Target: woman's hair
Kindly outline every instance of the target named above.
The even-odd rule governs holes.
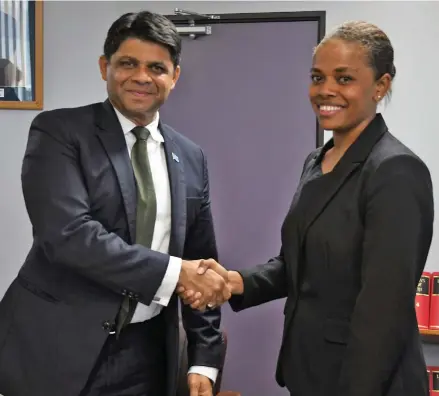
[[[338,26],[326,35],[316,48],[315,51],[322,45],[332,39],[339,39],[348,42],[357,43],[363,47],[367,52],[369,64],[375,72],[375,79],[377,80],[387,73],[390,74],[392,81],[396,74],[396,69],[394,63],[394,50],[389,38],[383,31],[374,24],[363,21],[348,21]]]

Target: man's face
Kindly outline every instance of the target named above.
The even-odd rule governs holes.
[[[180,66],[174,67],[169,50],[165,47],[155,43],[134,38],[127,38],[108,61],[105,56],[101,56],[99,60],[100,69],[102,78],[107,82],[107,89],[110,100],[117,109],[128,118],[137,123],[142,125],[152,119],[159,108],[166,100],[170,92],[174,88],[180,73]]]

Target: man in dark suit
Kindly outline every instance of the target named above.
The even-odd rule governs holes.
[[[109,99],[105,102],[77,108],[48,111],[39,114],[32,123],[22,169],[22,184],[26,206],[33,228],[34,242],[25,262],[0,304],[0,394],[7,396],[163,396],[174,396],[176,391],[178,340],[178,297],[174,292],[177,285],[191,287],[206,295],[205,302],[229,298],[224,279],[212,271],[202,276],[195,273],[201,258],[218,258],[210,206],[208,175],[204,154],[199,147],[160,121],[158,111],[179,79],[181,42],[175,26],[163,16],[146,12],[122,15],[110,28],[104,46],[104,54],[99,61],[102,78],[106,81]],[[216,309],[198,311],[182,306],[182,317],[188,337],[189,381],[192,396],[210,396],[224,350],[220,329],[220,311]]]

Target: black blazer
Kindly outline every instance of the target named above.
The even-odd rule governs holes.
[[[230,302],[235,312],[286,296],[284,334],[277,367],[276,379],[281,386],[287,385],[294,396],[310,396],[318,393],[330,396],[428,396],[426,368],[422,352],[416,318],[414,302],[417,285],[424,267],[430,247],[434,214],[432,184],[428,169],[420,159],[389,133],[382,117],[378,114],[330,173],[310,181],[324,154],[333,144],[332,140],[307,158],[297,192],[282,227],[282,248],[279,256],[262,265],[240,271],[244,281],[244,296],[234,296]],[[291,333],[296,335],[296,342],[292,341]],[[317,364],[316,372],[309,364]]]
[[[78,108],[41,112],[32,123],[22,169],[22,184],[26,207],[33,227],[34,243],[25,262],[0,304],[0,393],[9,396],[77,396],[84,386],[109,332],[113,330],[115,319],[124,295],[128,294],[142,303],[150,304],[167,269],[168,256],[135,244],[136,186],[123,132],[113,108],[108,101]],[[218,257],[210,206],[208,176],[205,158],[199,147],[166,125],[161,124],[171,188],[172,206],[172,226],[169,254],[187,259]],[[220,329],[220,310],[201,313],[183,305],[182,314],[189,341],[189,365],[202,365],[219,368],[224,348]],[[178,298],[175,294],[164,312],[167,328],[168,396],[175,395],[178,349]]]

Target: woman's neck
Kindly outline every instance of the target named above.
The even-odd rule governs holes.
[[[341,157],[348,149],[357,139],[376,115],[374,115],[364,120],[354,127],[348,130],[333,130],[333,143],[334,141],[333,151],[337,153],[337,155]]]

